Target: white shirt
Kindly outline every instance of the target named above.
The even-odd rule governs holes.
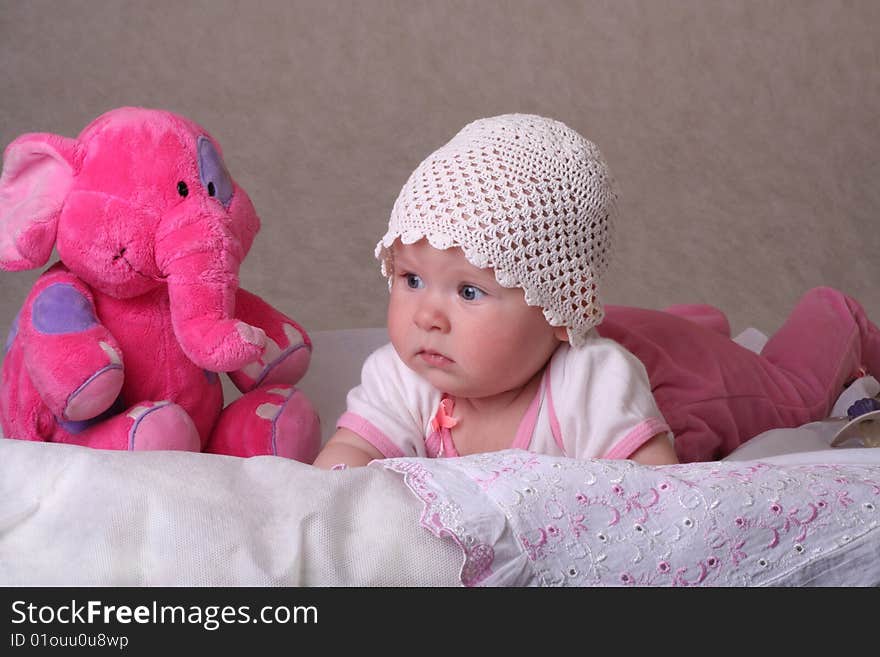
[[[564,343],[557,348],[546,368],[539,388],[509,446],[547,455],[577,458],[627,458],[653,436],[670,430],[654,400],[645,368],[637,358],[616,342],[595,336],[576,349]],[[347,409],[336,426],[350,430],[368,441],[386,457],[415,456],[458,456],[450,429],[442,427],[440,405],[446,396],[406,366],[389,343],[373,352],[364,363],[361,384],[350,391],[347,397]]]

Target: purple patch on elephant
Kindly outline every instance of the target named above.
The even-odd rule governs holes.
[[[38,295],[34,302],[32,310],[32,324],[37,331],[44,334],[60,334],[80,332],[98,324],[89,300],[70,284],[60,283],[49,286]]]
[[[207,370],[203,370],[203,372],[209,385],[215,385],[219,380],[219,376],[217,373]]]
[[[18,332],[20,312],[18,312],[13,320],[6,340],[4,353],[8,352],[11,347]]]
[[[204,136],[199,136],[198,141],[198,160],[200,179],[210,196],[216,197],[226,209],[228,209],[234,192],[233,183],[218,152],[212,142]]]

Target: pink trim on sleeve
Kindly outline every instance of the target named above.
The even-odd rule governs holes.
[[[513,442],[510,448],[528,450],[532,440],[535,426],[538,418],[541,402],[545,387],[549,390],[547,370],[549,372],[549,364],[538,389],[521,421]]]
[[[622,439],[615,444],[602,458],[607,459],[626,459],[645,443],[656,435],[670,430],[667,424],[662,418],[656,417],[652,417],[641,422],[637,425]]]
[[[406,456],[397,445],[396,445],[383,433],[367,420],[357,414],[350,412],[345,412],[337,422],[337,428],[342,428],[347,429],[357,434],[376,448],[387,458],[393,458]]]
[[[547,366],[546,383],[546,397],[548,404],[548,413],[551,430],[552,435],[563,456],[567,456],[563,441],[560,425],[556,414],[552,396],[552,390],[551,379],[549,375],[550,367],[550,362]]]

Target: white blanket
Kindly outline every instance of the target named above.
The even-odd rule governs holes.
[[[451,586],[461,584],[501,585],[744,584],[880,585],[880,449],[840,449],[775,456],[764,460],[648,467],[622,461],[551,459],[513,450],[456,459],[393,459],[350,471],[327,472],[278,457],[237,458],[176,452],[128,453],[0,439],[0,585]],[[807,438],[806,429],[783,430],[785,441]],[[817,423],[830,437],[835,426]],[[520,507],[513,500],[531,500]]]
[[[373,468],[330,473],[280,457],[239,458],[180,452],[119,452],[0,439],[0,585],[227,586],[326,585],[456,585],[461,556],[450,542],[439,541],[418,525],[419,506],[396,474]]]

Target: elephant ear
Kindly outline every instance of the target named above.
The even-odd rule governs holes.
[[[75,140],[51,134],[25,134],[11,142],[5,151],[3,169],[0,179],[0,268],[11,271],[38,268],[47,262],[54,246],[59,215],[74,179],[80,143]]]

